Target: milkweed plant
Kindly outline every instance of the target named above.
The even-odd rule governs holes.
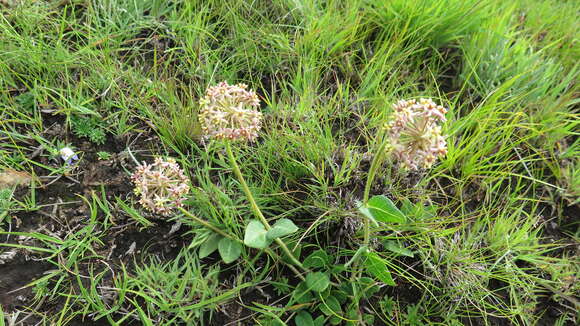
[[[157,158],[153,164],[140,163],[132,177],[135,187],[135,194],[140,196],[139,203],[147,210],[166,216],[177,210],[214,232],[199,247],[199,255],[202,259],[217,250],[225,263],[230,263],[238,259],[244,246],[263,250],[275,258],[281,258],[269,247],[274,242],[281,249],[289,267],[302,281],[297,289],[321,293],[330,287],[337,288],[328,274],[343,271],[352,265],[351,280],[358,281],[363,271],[388,285],[396,285],[388,269],[388,262],[371,249],[371,224],[377,226],[381,223],[405,223],[406,217],[389,198],[383,195],[370,196],[370,190],[376,176],[386,159],[406,170],[430,169],[436,161],[447,153],[447,145],[441,126],[446,120],[447,109],[430,99],[400,100],[392,105],[393,112],[378,131],[370,168],[367,176],[362,200],[357,207],[363,219],[363,241],[348,262],[330,271],[314,271],[322,266],[310,259],[316,252],[301,262],[281,238],[297,232],[299,228],[289,218],[277,218],[273,225],[266,219],[247,183],[234,155],[234,148],[243,146],[258,139],[261,131],[263,114],[259,111],[260,101],[256,93],[244,84],[231,85],[224,81],[214,86],[208,87],[204,95],[199,101],[200,110],[198,116],[203,138],[209,141],[214,141],[225,148],[229,163],[252,210],[254,217],[247,220],[243,240],[196,216],[185,209],[183,203],[189,190],[188,179],[175,160]],[[324,260],[324,255],[319,253],[315,258]],[[356,281],[349,286],[356,287]],[[364,268],[356,268],[362,263]]]
[[[369,248],[371,232],[371,224],[377,225],[381,223],[404,223],[407,217],[394,204],[389,198],[383,195],[379,195],[369,198],[371,188],[377,173],[383,164],[386,158],[399,165],[405,170],[415,170],[431,168],[438,158],[443,157],[447,152],[447,144],[442,132],[441,124],[446,121],[447,109],[431,100],[422,98],[418,100],[400,100],[392,105],[393,112],[378,134],[378,139],[365,185],[362,202],[359,203],[358,210],[364,218],[363,229],[363,243],[350,262],[356,263],[358,258],[364,254],[367,270],[387,284],[395,285],[387,267],[387,263]],[[353,277],[359,274],[353,272]]]
[[[278,219],[274,225],[270,225],[257,204],[253,195],[240,169],[232,149],[232,145],[242,146],[246,142],[252,142],[256,140],[261,129],[262,113],[258,111],[260,101],[254,91],[248,90],[245,84],[230,85],[226,82],[222,82],[217,85],[208,88],[204,97],[199,101],[200,107],[199,119],[204,137],[222,142],[225,147],[230,164],[250,205],[256,219],[249,220],[246,227],[243,243],[249,247],[261,249],[265,249],[274,241],[281,247],[287,257],[298,267],[303,268],[302,264],[295,257],[284,242],[279,238],[295,232],[299,229],[289,218]]]

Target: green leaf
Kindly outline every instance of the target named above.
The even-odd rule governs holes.
[[[411,216],[415,215],[417,209],[415,205],[407,198],[404,198],[401,202],[401,212],[407,216]]]
[[[0,326],[5,326],[5,321],[7,317],[6,318],[2,309],[2,307],[0,304]],[[311,324],[314,326],[314,323]]]
[[[224,237],[219,241],[218,246],[218,250],[223,261],[228,264],[234,261],[241,255],[242,249],[241,244],[233,240]]]
[[[244,240],[244,244],[248,246],[253,248],[264,249],[269,245],[269,241],[266,237],[267,232],[265,228],[261,222],[257,220],[251,220],[247,226],[245,232]]]
[[[406,219],[405,215],[398,209],[390,199],[382,195],[377,196],[373,196],[368,202],[366,206],[367,206],[371,214],[376,220],[387,223],[404,223]]]
[[[387,250],[391,251],[400,255],[410,257],[414,257],[414,255],[412,251],[406,248],[400,246],[396,241],[392,241],[388,240],[389,241],[384,241],[383,244]]]
[[[333,274],[339,274],[347,270],[344,264],[339,264],[337,265],[332,265],[330,269],[330,273]]]
[[[340,314],[342,310],[340,303],[337,298],[333,296],[329,296],[323,299],[325,300],[318,306],[320,310],[321,311],[326,315],[328,316]]]
[[[297,231],[298,227],[289,219],[283,218],[277,221],[267,233],[267,238],[271,240],[291,234]]]
[[[297,326],[314,326],[314,321],[310,313],[304,310],[301,310],[296,316],[294,320],[296,325]]]
[[[321,249],[313,252],[307,257],[305,259],[303,263],[303,266],[307,268],[320,268],[325,266],[326,265],[330,264],[331,258],[326,252],[326,251]]]
[[[337,290],[332,290],[330,294],[332,296],[336,298],[338,298],[337,299],[341,305],[346,303],[348,296],[345,292],[339,289]]]
[[[146,228],[155,224],[151,222],[144,217],[135,209],[124,202],[120,197],[116,197],[116,199],[117,203],[126,214],[130,217],[134,219],[145,228]]]
[[[424,219],[432,218],[436,216],[437,214],[437,208],[435,205],[429,204],[431,205],[423,206],[423,208],[421,218]]]
[[[368,325],[374,325],[375,317],[373,314],[364,314],[363,317],[363,321]]]
[[[358,306],[354,304],[349,307],[349,309],[346,313],[346,319],[348,319],[347,323],[346,321],[346,326],[355,326],[360,324],[359,319],[359,310]],[[374,324],[370,324],[368,325],[372,325]]]
[[[375,279],[368,277],[360,277],[358,281],[358,285],[362,293],[364,298],[370,298],[374,294],[380,290],[379,286],[376,284],[378,284]]]
[[[306,279],[306,283],[309,289],[316,292],[321,292],[323,291],[329,286],[330,282],[328,275],[324,273],[320,272],[313,272],[315,273],[311,273],[307,274]]]
[[[367,218],[372,222],[374,226],[378,227],[379,225],[375,218],[370,211],[363,203],[359,202],[357,202],[358,204],[358,210],[361,214]]]
[[[419,203],[415,204],[412,203],[406,198],[402,200],[401,209],[402,213],[409,218],[416,220],[423,220],[427,219],[432,218],[436,215],[436,208],[434,205],[430,204]]]
[[[297,303],[301,304],[305,304],[310,302],[313,300],[313,296],[311,292],[306,284],[306,282],[300,282],[293,292],[293,298]]]
[[[81,104],[81,105],[76,104],[72,104],[71,107],[73,110],[77,111],[76,113],[84,114],[89,115],[96,116],[94,117],[102,118],[102,115],[98,113],[98,112],[87,107]]]
[[[342,282],[339,287],[339,290],[350,296],[354,296],[357,291],[359,290],[355,290],[356,287],[356,289],[360,288],[356,283],[344,282]]]
[[[218,244],[223,237],[223,236],[222,236],[216,233],[211,234],[200,247],[199,252],[199,258],[202,259],[208,256],[212,253],[218,249]]]
[[[394,286],[396,285],[392,278],[391,274],[388,270],[387,266],[383,259],[379,257],[376,253],[366,253],[367,258],[365,261],[366,270],[371,274],[384,283],[388,285]]]
[[[314,321],[314,325],[317,326],[324,326],[325,318],[322,314],[321,316],[317,317]]]

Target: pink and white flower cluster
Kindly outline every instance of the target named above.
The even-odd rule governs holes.
[[[164,159],[156,158],[153,164],[148,164],[144,163],[138,166],[132,177],[135,186],[134,193],[141,196],[139,202],[143,206],[148,210],[163,215],[169,215],[174,208],[182,207],[190,188],[188,184],[188,180],[183,171],[173,158]]]
[[[206,94],[199,102],[201,107],[199,115],[199,119],[203,134],[208,137],[217,139],[244,140],[254,141],[258,136],[258,132],[261,127],[262,114],[256,109],[259,105],[259,100],[255,92],[246,90],[247,85],[243,84],[230,85],[226,82],[222,82],[217,85],[210,87],[206,90]]]
[[[437,158],[446,155],[447,149],[445,138],[442,136],[440,123],[446,121],[445,115],[447,111],[444,107],[436,104],[430,99],[420,99],[419,101],[413,100],[402,100],[393,105],[394,113],[392,119],[384,125],[391,143],[391,153],[404,167],[412,170],[416,170],[420,168],[430,168],[435,162]]]

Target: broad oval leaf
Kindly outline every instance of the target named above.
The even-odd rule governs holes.
[[[329,286],[330,282],[328,275],[324,273],[320,272],[315,272],[307,274],[306,279],[306,283],[309,289],[316,292],[321,292],[323,291]]]
[[[367,258],[365,261],[365,265],[367,272],[368,272],[384,283],[388,285],[394,286],[396,285],[392,278],[392,277],[383,259],[379,257],[376,253],[366,253]]]
[[[325,318],[325,316],[321,315],[317,317],[314,321],[314,325],[317,326],[324,326]]]
[[[324,250],[320,249],[313,252],[307,257],[305,259],[303,263],[304,267],[309,268],[320,268],[325,266],[326,265],[330,264],[331,261],[331,257]]]
[[[208,256],[216,250],[218,249],[218,245],[223,236],[220,235],[216,233],[213,233],[213,234],[209,236],[201,246],[200,246],[198,254],[199,254],[199,258],[202,259]]]
[[[244,240],[244,244],[248,246],[253,248],[264,249],[269,245],[269,241],[266,237],[267,232],[263,225],[260,221],[256,220],[251,220],[247,226],[245,232]]]
[[[340,325],[342,323],[343,319],[342,318],[344,317],[338,317],[340,316],[333,315],[332,317],[331,315],[329,321],[330,325]]]
[[[293,295],[293,300],[300,304],[304,304],[309,303],[314,299],[312,294],[307,285],[305,281],[301,282],[300,282],[293,292],[292,297]]]
[[[366,206],[371,214],[376,220],[387,223],[404,223],[406,219],[405,215],[398,209],[390,199],[383,195],[379,195],[377,196],[373,196],[368,202]]]
[[[241,255],[242,249],[242,245],[236,241],[224,237],[219,241],[218,246],[218,250],[223,261],[228,264],[236,260]]]
[[[314,321],[310,313],[304,310],[301,310],[296,316],[294,320],[296,326],[314,326]]]
[[[297,231],[298,227],[289,219],[283,218],[277,221],[267,233],[267,238],[271,240],[291,234]]]
[[[321,312],[328,316],[341,314],[342,310],[339,300],[335,297],[331,295],[324,298],[324,299],[322,303],[318,306]]]

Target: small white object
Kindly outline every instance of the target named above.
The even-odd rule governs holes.
[[[129,248],[126,252],[125,255],[133,255],[135,252],[136,246],[136,242],[132,242]]]
[[[61,157],[65,162],[68,166],[69,165],[71,164],[73,160],[78,160],[78,157],[72,149],[68,147],[63,147],[59,152],[61,156]]]
[[[17,252],[14,248],[13,250],[5,252],[1,254],[0,255],[0,265],[6,264],[7,263],[11,261],[16,257],[17,253]]]

